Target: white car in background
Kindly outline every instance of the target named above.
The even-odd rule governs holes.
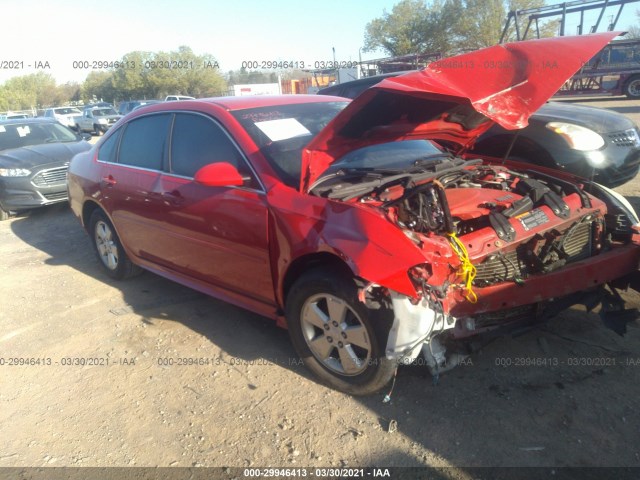
[[[194,100],[195,98],[190,96],[180,95],[168,95],[165,99],[165,101],[169,101],[188,100]]]
[[[60,123],[72,129],[76,127],[78,117],[82,117],[82,112],[78,109],[74,107],[59,107],[53,108],[46,109],[44,113],[44,117],[48,118],[52,118],[56,120]]]

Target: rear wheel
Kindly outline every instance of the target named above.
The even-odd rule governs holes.
[[[396,368],[396,362],[385,357],[385,347],[393,317],[389,309],[383,308],[376,309],[370,308],[358,300],[356,283],[341,272],[325,269],[319,269],[302,276],[293,286],[287,298],[286,315],[290,337],[297,352],[307,367],[325,383],[338,390],[355,395],[366,395],[378,391],[390,381]]]
[[[640,98],[640,75],[636,75],[631,77],[625,84],[624,89],[623,87],[623,92],[627,97],[632,99],[636,99]]]
[[[10,217],[10,212],[6,211],[0,207],[0,221],[4,221],[9,219]]]
[[[90,217],[90,232],[94,248],[102,266],[106,273],[113,278],[120,280],[134,276],[142,272],[142,269],[132,263],[126,254],[112,224],[101,210],[95,210]]]

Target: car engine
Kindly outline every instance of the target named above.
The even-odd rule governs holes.
[[[604,246],[604,205],[593,206],[590,198],[575,186],[553,178],[515,172],[501,166],[481,166],[476,168],[463,169],[440,176],[432,181],[405,188],[385,191],[380,196],[381,206],[390,220],[401,228],[415,233],[414,238],[442,235],[457,236],[465,246],[477,269],[473,282],[474,286],[485,286],[506,281],[520,281],[532,274],[550,272],[572,262],[597,254]]]

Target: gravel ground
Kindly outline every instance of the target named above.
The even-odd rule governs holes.
[[[442,376],[436,387],[424,367],[401,368],[390,403],[383,403],[384,393],[357,399],[318,385],[296,358],[286,332],[278,329],[267,320],[148,273],[126,282],[115,282],[101,273],[89,241],[65,204],[37,210],[0,224],[0,356],[6,364],[0,367],[0,467],[27,466],[324,466],[408,466],[453,467],[446,478],[469,478],[468,466],[640,466],[638,434],[640,427],[640,323],[633,323],[624,339],[603,327],[598,316],[578,308],[567,311],[542,328],[517,337],[502,337],[471,358],[468,364]],[[585,103],[618,110],[640,123],[640,103],[623,100],[602,100]],[[640,209],[640,177],[618,189]],[[40,359],[40,365],[8,366],[10,358]],[[639,295],[625,292],[624,297],[631,305],[640,305]]]

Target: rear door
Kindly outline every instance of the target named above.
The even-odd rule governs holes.
[[[167,159],[169,130],[173,115],[169,113],[161,113],[142,117],[132,120],[104,143],[100,150],[99,159],[105,161],[100,184],[103,200],[113,220],[115,227],[124,246],[131,254],[154,262],[162,253],[157,236],[164,230],[164,204],[158,192],[162,169]]]

